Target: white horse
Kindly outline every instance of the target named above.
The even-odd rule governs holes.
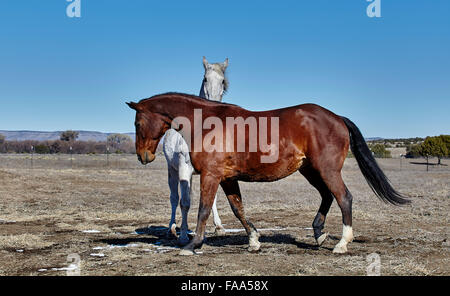
[[[173,129],[169,129],[166,133],[164,137],[163,149],[168,167],[168,181],[170,189],[170,200],[172,209],[171,218],[169,225],[169,232],[176,237],[176,210],[180,199],[178,191],[178,186],[180,186],[181,196],[180,206],[182,215],[182,222],[178,242],[181,246],[189,243],[187,218],[191,203],[190,198],[192,191],[192,176],[195,172],[190,160],[189,150],[187,144],[180,134]],[[209,64],[205,57],[203,57],[203,63],[205,71],[204,77],[199,96],[211,100],[222,101],[222,97],[228,87],[228,81],[225,76],[225,71],[228,66],[228,58],[222,63]],[[217,211],[216,202],[216,195],[212,208],[216,234],[221,234],[226,233],[224,229]]]

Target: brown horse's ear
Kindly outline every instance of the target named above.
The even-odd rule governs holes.
[[[132,109],[136,111],[138,111],[138,104],[133,102],[126,102],[127,105]]]

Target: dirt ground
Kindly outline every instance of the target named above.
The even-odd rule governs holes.
[[[310,226],[321,202],[318,192],[298,173],[275,183],[240,183],[247,217],[260,229],[262,246],[259,253],[249,253],[247,249],[248,239],[233,214],[223,193],[219,190],[218,209],[225,227],[231,230],[224,236],[214,236],[212,218],[208,222],[206,242],[198,255],[186,257],[178,256],[179,251],[174,240],[165,237],[170,215],[169,193],[165,160],[162,155],[144,168],[133,155],[86,155],[56,155],[52,156],[0,155],[0,275],[65,275],[75,270],[84,275],[365,275],[374,252],[379,255],[381,275],[450,275],[449,211],[450,207],[450,166],[431,166],[427,173],[423,160],[397,159],[377,160],[397,190],[412,197],[412,205],[400,207],[385,204],[377,199],[363,178],[354,159],[347,159],[343,171],[344,179],[354,198],[353,209],[353,225],[355,240],[348,247],[349,253],[341,255],[333,254],[332,249],[342,234],[341,212],[334,201],[324,228],[331,235],[320,248],[316,247]],[[195,175],[193,200],[189,217],[190,229],[195,230],[199,196],[199,177]],[[78,269],[74,269],[70,258],[79,258]],[[178,211],[178,224],[182,217]]]

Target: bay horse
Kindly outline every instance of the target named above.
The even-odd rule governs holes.
[[[192,187],[192,177],[194,169],[190,161],[189,148],[182,136],[178,132],[173,129],[169,129],[164,136],[163,147],[163,151],[166,159],[168,170],[168,181],[170,190],[171,218],[169,224],[169,233],[177,238],[176,225],[176,211],[179,203],[181,208],[182,220],[180,234],[178,241],[178,245],[185,245],[189,243],[187,218],[191,203]],[[203,57],[204,75],[199,96],[206,99],[217,101],[222,101],[222,96],[227,90],[229,85],[228,80],[224,74],[228,66],[228,58],[222,63],[214,63],[210,64],[205,57]],[[215,230],[216,235],[223,235],[225,231],[218,213],[216,203],[216,196],[212,208]],[[180,187],[181,199],[179,195],[179,186]]]
[[[313,104],[305,104],[269,111],[253,112],[234,105],[207,100],[196,96],[179,93],[166,93],[142,100],[138,103],[131,102],[127,103],[136,113],[135,121],[136,133],[136,151],[139,161],[144,165],[153,161],[158,143],[166,131],[172,127],[180,132],[190,145],[190,156],[193,167],[200,174],[201,192],[197,224],[194,239],[180,251],[180,255],[192,255],[203,243],[206,225],[219,184],[224,191],[235,216],[240,220],[249,237],[249,252],[258,251],[260,247],[259,235],[255,227],[245,216],[238,181],[255,182],[270,182],[284,178],[298,171],[318,190],[322,198],[321,204],[312,224],[315,239],[318,245],[322,244],[327,235],[323,232],[326,216],[334,198],[341,209],[343,224],[342,238],[333,249],[334,253],[347,253],[347,244],[353,240],[352,219],[352,195],[344,183],[341,174],[342,167],[350,146],[362,173],[375,195],[384,201],[396,205],[407,204],[410,200],[396,191],[378,165],[357,126],[347,118],[339,116],[320,106]],[[270,120],[271,130],[276,129],[275,133],[270,132],[271,144],[266,147],[254,147],[254,143],[266,138],[267,126]],[[238,119],[247,124],[243,126],[243,139],[239,139],[239,130],[235,133],[236,125],[220,124],[229,119]],[[197,145],[213,139],[219,150],[199,149]],[[258,132],[252,132],[250,126],[252,122],[257,124]],[[239,150],[239,140],[244,141],[245,151]],[[264,159],[273,155],[277,155],[271,162]],[[212,130],[206,134],[199,127]],[[192,150],[191,138],[195,146]],[[198,119],[200,113],[203,118]]]

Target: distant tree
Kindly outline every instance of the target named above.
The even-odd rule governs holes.
[[[49,151],[50,149],[50,153],[60,153],[62,149],[61,141],[59,140],[57,140],[50,144]]]
[[[0,153],[4,153],[6,151],[6,147],[3,147],[7,145],[4,145],[5,141],[5,136],[1,134],[0,135]]]
[[[421,156],[421,145],[419,144],[411,144],[406,147],[406,155],[407,157],[416,158]]]
[[[449,157],[450,155],[450,135],[441,135],[439,136],[446,146],[447,148],[447,153],[446,157]]]
[[[427,161],[429,157],[433,157],[433,156],[438,158],[438,164],[441,164],[441,158],[447,156],[448,154],[448,150],[446,145],[442,139],[441,137],[427,137],[420,147],[421,155],[427,158]]]
[[[383,144],[373,144],[375,145],[370,145],[369,147],[373,153],[375,157],[380,158],[391,158],[391,152],[388,150],[387,150],[385,145]]]
[[[116,133],[108,136],[107,139],[108,144],[114,145],[117,144],[121,144],[127,142],[132,142],[132,138],[129,135]]]
[[[70,130],[69,130],[62,132],[60,135],[60,140],[68,142],[72,142],[74,141],[78,138],[79,134],[78,132]]]
[[[50,150],[48,146],[44,144],[41,144],[34,146],[34,149],[35,153],[40,154],[46,154],[50,153]]]
[[[133,145],[133,141],[131,137],[125,134],[123,134],[116,133],[108,136],[107,141],[107,145],[115,151],[111,151],[113,152],[118,153],[122,153],[130,151],[130,146],[131,148],[135,145]]]

